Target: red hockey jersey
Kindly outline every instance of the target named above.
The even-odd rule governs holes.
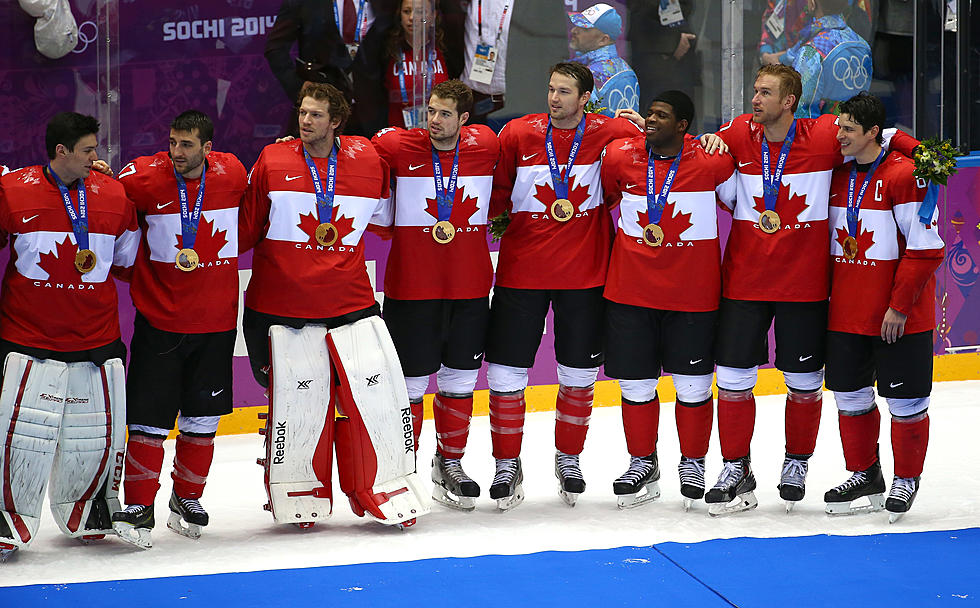
[[[495,284],[513,288],[538,289],[581,289],[601,286],[605,282],[613,231],[608,208],[604,205],[600,175],[600,155],[606,144],[615,139],[635,136],[640,130],[626,119],[615,119],[587,113],[585,133],[568,181],[568,197],[574,208],[574,218],[562,223],[551,217],[550,208],[556,198],[545,145],[549,117],[542,113],[511,120],[500,132],[501,153],[494,179],[494,195],[490,216],[494,216],[507,209],[512,221],[501,239]],[[575,134],[574,129],[553,129],[554,148],[559,168],[566,164]]]
[[[95,269],[83,275],[74,266],[78,246],[58,187],[46,177],[42,166],[31,166],[0,177],[0,229],[12,236],[11,255],[3,281],[3,291],[0,300],[0,337],[25,346],[62,352],[86,350],[106,345],[120,337],[116,286],[109,271],[132,268],[139,245],[140,237],[134,206],[118,182],[95,171],[85,180],[90,248],[96,255]],[[77,190],[71,190],[71,199],[77,210]]]
[[[338,231],[337,241],[329,246],[321,245],[314,236],[319,223],[313,184],[299,140],[266,146],[249,175],[249,182],[239,215],[240,247],[243,252],[254,247],[252,275],[245,297],[245,307],[267,314],[304,319],[330,318],[369,307],[376,301],[366,270],[362,236],[368,223],[384,225],[385,201],[389,196],[389,169],[369,141],[363,137],[343,135],[339,139],[335,195],[331,221]],[[328,163],[326,158],[315,158],[315,163],[321,179],[325,181]]]
[[[453,240],[445,244],[436,243],[431,231],[438,218],[430,139],[426,130],[388,128],[379,132],[372,140],[379,153],[389,166],[394,179],[393,232],[392,245],[385,270],[384,291],[387,296],[397,299],[467,299],[485,297],[489,294],[493,274],[486,235],[487,218],[492,188],[493,174],[499,152],[497,136],[486,125],[463,126],[460,135],[458,179],[450,220],[456,230]],[[449,181],[455,150],[439,151],[444,185]]]
[[[212,151],[208,156],[204,198],[194,249],[201,259],[198,267],[187,273],[176,266],[175,257],[184,246],[181,228],[180,200],[172,163],[167,152],[135,159],[121,170],[118,178],[136,207],[143,235],[132,278],[130,292],[135,306],[154,328],[175,333],[199,333],[229,331],[236,327],[239,286],[237,262],[238,250],[238,207],[246,186],[246,172],[239,160],[231,154]],[[188,211],[192,213],[201,179],[187,180]]]
[[[719,198],[729,207],[734,204],[736,184],[734,161],[729,155],[708,155],[696,140],[685,141],[677,172],[659,223],[664,232],[664,242],[658,247],[649,246],[643,239],[643,229],[649,223],[647,197],[647,154],[645,136],[636,137],[616,140],[607,146],[602,162],[602,185],[606,200],[612,206],[620,204],[620,219],[613,246],[604,294],[607,299],[624,304],[666,310],[698,312],[715,310],[719,307],[721,281],[717,212]],[[673,160],[655,160],[657,194],[671,166]]]
[[[906,315],[905,334],[935,329],[935,272],[944,259],[944,244],[938,232],[938,207],[934,212],[931,225],[923,225],[918,215],[926,190],[924,180],[913,177],[914,161],[896,152],[890,152],[873,174],[862,201],[857,228],[858,254],[852,261],[843,256],[843,243],[848,234],[846,217],[850,163],[834,171],[830,201],[830,257],[832,269],[832,287],[828,328],[833,331],[878,336],[886,310],[890,307]],[[867,173],[858,171],[855,192],[859,191]]]

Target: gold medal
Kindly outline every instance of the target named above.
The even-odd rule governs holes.
[[[81,249],[77,251],[74,262],[76,269],[82,274],[86,274],[95,269],[97,260],[95,253],[90,249]]]
[[[200,261],[199,256],[193,248],[184,248],[179,251],[176,257],[176,266],[181,270],[187,272],[192,271],[198,267]]]
[[[573,216],[574,212],[574,208],[571,202],[567,199],[557,199],[551,206],[550,211],[553,218],[560,222],[568,222]]]
[[[664,237],[664,233],[661,227],[657,224],[652,223],[643,228],[643,239],[645,243],[653,247],[658,247],[662,244]]]
[[[436,223],[432,229],[432,236],[437,243],[446,244],[452,241],[455,235],[455,227],[448,221],[443,220]]]
[[[315,232],[315,237],[318,243],[324,246],[331,246],[338,240],[338,232],[336,227],[331,223],[328,222],[319,224]]]
[[[847,235],[842,244],[843,253],[846,259],[853,260],[857,256],[859,248],[856,238]]]
[[[760,215],[759,226],[762,231],[767,234],[772,234],[778,231],[781,225],[780,216],[773,210],[766,210]]]

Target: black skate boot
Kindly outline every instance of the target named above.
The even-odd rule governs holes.
[[[168,528],[183,536],[194,539],[200,538],[202,527],[207,526],[209,522],[209,515],[201,505],[198,499],[182,498],[172,493],[169,503],[171,513],[167,523]]]
[[[747,510],[757,507],[759,503],[753,493],[756,488],[756,481],[750,467],[750,458],[748,456],[735,460],[724,460],[723,469],[714,487],[708,491],[704,498],[709,505],[709,514],[713,516],[720,516]]]
[[[906,478],[895,476],[887,499],[885,503],[885,508],[889,513],[889,523],[895,523],[911,508],[918,491],[920,483],[920,477]]]
[[[153,505],[128,505],[126,509],[112,514],[113,528],[121,539],[143,549],[148,549],[152,547],[151,529],[155,526]]]
[[[808,461],[806,457],[787,454],[784,459],[780,482],[777,487],[781,497],[786,503],[786,511],[790,512],[795,504],[804,498],[805,492],[805,483],[808,470]]]
[[[705,481],[704,477],[705,463],[705,459],[701,458],[693,459],[682,456],[678,469],[681,487],[681,493],[684,498],[684,505],[685,511],[689,510],[693,504],[693,501],[703,498],[705,491]]]
[[[874,512],[881,511],[884,507],[884,498],[885,484],[881,471],[880,464],[877,460],[872,466],[865,470],[852,473],[850,478],[840,485],[826,492],[824,498],[826,505],[825,512],[829,515],[848,515],[866,512]],[[856,506],[852,503],[863,497],[868,497],[868,503]]]
[[[633,508],[654,500],[660,497],[659,479],[660,475],[657,453],[655,452],[645,457],[631,457],[630,464],[628,470],[613,482],[614,493],[618,498],[618,505],[620,509]]]
[[[572,455],[557,451],[555,458],[555,473],[556,477],[559,481],[559,493],[564,502],[569,506],[574,507],[579,495],[584,492],[586,486],[579,463],[579,454]]]
[[[466,474],[461,465],[460,459],[447,459],[437,452],[432,461],[431,478],[434,484],[432,495],[433,500],[449,507],[464,511],[471,511],[475,509],[476,499],[480,494],[480,486]]]
[[[495,475],[489,491],[491,498],[496,500],[498,508],[502,511],[507,511],[519,505],[524,499],[524,494],[522,486],[523,476],[520,458],[496,459],[496,466]]]

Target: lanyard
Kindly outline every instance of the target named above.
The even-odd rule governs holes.
[[[498,45],[503,32],[506,16],[509,10],[509,3],[504,5],[504,6],[498,27],[495,40],[494,46]],[[477,18],[478,22],[478,32],[480,41],[484,42],[482,26],[483,25],[482,14],[482,0],[478,0],[478,14]]]
[[[761,144],[763,192],[765,207],[768,212],[774,210],[777,202],[781,180],[787,158],[795,138],[797,121],[794,119],[782,146],[777,162],[775,174],[771,174],[771,165],[769,143],[763,135]]]
[[[648,219],[650,223],[657,224],[660,220],[675,177],[678,170],[680,159],[683,153],[683,145],[672,163],[658,195],[656,192],[655,160],[651,152],[648,159],[647,178],[647,201]]]
[[[360,0],[356,15],[356,19],[354,44],[359,44],[361,33],[361,29],[364,18],[364,10],[367,0]],[[339,11],[337,7],[337,0],[334,0],[333,7],[335,20],[338,30],[343,38],[343,29],[340,18]],[[346,14],[344,18],[349,18]]]
[[[568,199],[568,186],[571,170],[580,147],[584,134],[586,121],[584,114],[576,129],[574,141],[570,149],[565,171],[563,176],[558,166],[552,138],[552,126],[550,118],[546,134],[546,149],[553,186],[557,199]]]
[[[197,195],[193,210],[188,209],[188,195],[186,183],[182,175],[174,167],[174,172],[177,183],[179,195],[181,220],[182,243],[184,248],[193,249],[195,244],[204,196],[207,167],[206,161],[201,176]]]
[[[869,169],[866,175],[863,183],[855,198],[855,189],[857,173],[857,160],[854,161],[851,168],[848,189],[848,197],[846,217],[849,236],[857,238],[857,223],[862,201],[873,174],[886,154],[883,148]]]
[[[452,167],[448,183],[444,187],[442,167],[438,152],[433,146],[431,150],[438,215],[438,221],[447,221],[450,217],[453,203],[455,198],[458,174],[459,170],[459,148],[460,142],[457,141]]]
[[[405,79],[405,74],[407,70],[407,60],[404,50],[401,53],[401,61],[399,65],[398,74],[399,83],[402,101],[403,104],[408,105],[409,103]],[[428,62],[429,68],[426,81],[427,85],[427,90],[431,90],[434,77],[436,56],[434,49],[430,49],[428,55]]]
[[[84,181],[79,177],[78,184],[78,212],[75,211],[68,188],[48,164],[47,168],[49,173],[54,179],[61,194],[64,205],[68,214],[79,251],[89,250],[89,235],[87,219],[87,199]]]
[[[316,198],[318,217],[320,224],[330,223],[332,219],[332,213],[334,198],[337,161],[337,146],[336,142],[328,158],[328,165],[327,182],[325,188],[321,180],[313,159],[304,147],[304,157],[313,182]]]

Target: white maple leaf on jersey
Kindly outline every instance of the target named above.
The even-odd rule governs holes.
[[[546,132],[548,123],[547,121],[541,118],[536,118],[528,122],[531,127],[540,132]]]
[[[148,166],[153,167],[159,166],[162,162],[160,158],[154,158],[152,162]]]
[[[342,151],[348,158],[355,159],[357,155],[357,153],[363,151],[365,148],[364,144],[358,140],[348,141]]]
[[[99,193],[100,187],[97,183],[91,183],[86,186],[88,190],[89,191],[95,194]]]
[[[590,120],[589,120],[587,124],[586,133],[591,133],[599,129],[603,125],[607,122],[608,118],[603,115],[599,115]]]
[[[220,175],[224,175],[226,172],[225,168],[223,164],[217,161],[211,162],[209,160],[209,165],[213,170],[215,174]]]
[[[25,184],[34,185],[41,183],[41,176],[40,169],[36,167],[32,167],[28,169],[21,171],[20,181]]]
[[[478,146],[478,141],[474,134],[470,133],[467,133],[464,138],[462,144],[468,146]]]

